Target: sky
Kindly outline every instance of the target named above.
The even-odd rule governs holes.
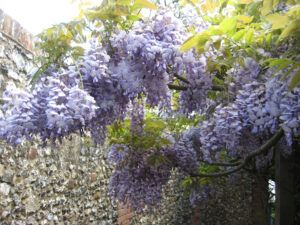
[[[7,14],[20,23],[22,27],[23,27],[34,35],[35,35],[41,32],[52,25],[63,22],[67,22],[71,20],[79,14],[76,4],[72,4],[72,0],[0,0],[0,8]]]

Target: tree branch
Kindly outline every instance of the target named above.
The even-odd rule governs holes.
[[[234,168],[231,169],[226,171],[215,173],[206,174],[198,173],[189,174],[190,176],[195,177],[216,177],[225,176],[233,173],[238,171],[244,167],[251,159],[267,151],[277,143],[281,138],[284,134],[283,130],[281,127],[266,143],[261,146],[256,150],[252,152]]]
[[[231,167],[239,165],[241,162],[242,161],[237,161],[236,162],[228,163],[224,163],[221,162],[219,163],[220,162],[216,163],[218,162],[214,163],[216,162],[210,163],[206,163],[209,165],[216,166],[220,166]]]
[[[175,77],[187,84],[190,84],[189,80],[181,76],[176,73],[175,72],[174,77]]]
[[[185,91],[189,89],[189,87],[185,86],[181,86],[169,83],[168,85],[169,89],[178,90]],[[223,87],[219,85],[213,85],[211,88],[211,90],[218,91],[224,91],[227,90]]]
[[[220,85],[213,85],[211,90],[218,91],[225,91],[228,90],[224,87]]]
[[[180,86],[172,84],[169,83],[168,85],[169,89],[177,90],[181,90],[185,91],[188,90],[188,87],[184,86]]]

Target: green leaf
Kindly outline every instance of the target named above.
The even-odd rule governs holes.
[[[264,0],[263,2],[263,6],[261,10],[262,15],[264,16],[269,13],[272,9],[273,5],[273,0]]]
[[[126,20],[137,21],[141,19],[139,16],[134,15],[130,15],[126,17],[128,19]]]
[[[147,0],[137,0],[134,2],[134,6],[133,4],[132,9],[133,11],[137,9],[146,8],[155,10],[159,10],[158,9],[154,4]]]
[[[204,32],[211,36],[216,36],[225,34],[223,33],[224,32],[219,29],[213,29],[207,32],[206,31]]]
[[[264,63],[269,63],[269,65],[270,67],[279,66],[283,64],[287,64],[286,63],[290,64],[296,62],[294,61],[289,59],[285,59],[271,58],[272,59],[268,59],[264,60]]]
[[[278,4],[280,0],[273,0],[272,6],[274,10]]]
[[[131,1],[129,0],[119,0],[119,2],[118,0],[116,4],[119,5],[123,5],[130,6]]]
[[[297,69],[298,65],[300,68],[300,62],[299,61],[297,62],[292,66],[291,67],[287,72],[282,79],[282,80],[286,78],[289,74],[295,70],[296,67]]]
[[[266,42],[269,44],[271,44],[272,40],[272,33],[269,33],[266,38]]]
[[[196,45],[196,50],[198,50],[198,53],[200,49],[205,49],[206,42],[210,39],[210,36],[206,34],[201,34],[198,39],[197,46]]]
[[[290,35],[291,32],[300,28],[300,20],[295,20],[292,22],[284,29],[279,37],[279,39],[282,39]]]
[[[246,30],[247,29],[241,29],[243,30],[239,30],[233,37],[234,41],[236,41],[236,42],[243,38],[244,34],[245,36]]]
[[[253,16],[249,16],[242,15],[238,16],[238,21],[244,23],[242,24],[246,24],[251,23],[254,17]]]
[[[172,143],[169,139],[163,138],[161,138],[159,144],[160,146],[164,146],[172,144]]]
[[[253,28],[249,30],[245,36],[245,40],[248,45],[251,44],[253,37],[254,33],[254,29]]]
[[[223,40],[220,39],[215,42],[213,44],[216,49],[219,50],[221,46],[221,41]]]
[[[286,61],[282,63],[281,63],[278,68],[274,71],[275,74],[281,70],[287,67],[294,62],[292,61]]]
[[[219,26],[219,29],[229,36],[230,36],[235,32],[237,24],[237,18],[235,17],[230,17],[232,18],[227,18],[223,20]]]
[[[288,92],[292,90],[293,88],[297,87],[300,83],[300,67],[299,67],[292,79],[290,85]]]
[[[163,121],[151,119],[147,119],[144,121],[145,127],[145,131],[155,131],[164,129],[166,126],[166,125]]]
[[[240,4],[249,4],[253,2],[255,0],[240,0],[239,3]]]
[[[192,184],[193,181],[192,180],[190,176],[187,176],[183,182],[182,183],[183,186],[185,187]]]
[[[147,163],[151,165],[154,165],[156,169],[162,165],[165,164],[171,164],[171,162],[167,157],[160,154],[156,154],[149,156],[147,159]]]
[[[186,40],[182,45],[180,49],[180,52],[183,52],[188,50],[194,47],[196,47],[197,43],[198,45],[199,36],[195,35],[191,37]]]
[[[35,73],[30,81],[30,85],[34,85],[39,76],[42,74],[43,71],[40,67],[36,73]]]
[[[289,15],[293,14],[294,12],[300,10],[300,5],[296,5],[296,6],[290,9],[286,14]]]
[[[274,13],[276,14],[271,14],[267,16],[266,17],[267,20],[272,23],[272,28],[270,29],[278,29],[283,27],[289,22],[289,18],[288,17],[278,13]]]

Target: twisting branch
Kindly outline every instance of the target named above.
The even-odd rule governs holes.
[[[225,163],[221,163],[223,162],[217,163],[212,162],[214,163],[207,163],[208,165],[217,166],[222,166],[229,167],[238,166],[241,162],[242,161],[238,161],[234,162],[230,163],[231,162]]]
[[[267,151],[277,143],[281,138],[284,134],[283,130],[281,127],[266,143],[261,146],[256,150],[252,152],[243,160],[235,167],[229,170],[221,172],[215,173],[206,174],[198,173],[189,174],[190,176],[195,177],[216,177],[225,176],[233,173],[238,171],[244,167],[251,159]]]
[[[211,90],[218,91],[225,91],[228,90],[224,87],[220,85],[213,85],[211,89]]]
[[[168,85],[169,89],[177,90],[181,90],[185,91],[188,90],[188,87],[184,86],[180,86],[172,84],[169,83]]]
[[[185,86],[181,86],[170,83],[168,85],[169,89],[178,90],[184,91],[188,90],[189,87]],[[227,90],[222,86],[218,85],[213,85],[211,88],[211,90],[218,91],[223,91]]]
[[[181,76],[176,73],[175,72],[174,77],[175,77],[187,84],[190,84],[189,80]]]

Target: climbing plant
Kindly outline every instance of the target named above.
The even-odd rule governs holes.
[[[50,142],[54,146],[73,133],[90,136],[96,144],[110,143],[109,161],[115,165],[116,170],[111,179],[110,194],[122,202],[131,204],[137,211],[147,206],[150,210],[159,204],[162,196],[162,187],[168,180],[172,170],[178,170],[187,177],[182,183],[190,191],[192,203],[205,196],[210,189],[202,187],[213,186],[214,177],[227,176],[249,167],[260,168],[272,163],[273,146],[284,137],[288,146],[299,139],[300,102],[299,75],[299,4],[293,1],[261,1],[243,0],[237,1],[211,0],[203,1],[191,0],[167,2],[161,4],[143,0],[103,0],[100,6],[84,9],[84,3],[79,4],[81,12],[77,20],[50,28],[41,34],[39,46],[44,55],[38,59],[38,69],[28,77],[33,82],[25,89],[7,90],[3,95],[5,115],[0,120],[0,137],[12,144],[21,144],[24,138],[29,140],[37,134],[45,144]],[[81,44],[89,38],[89,45],[83,49]],[[281,154],[290,155],[291,151],[285,150]]]

